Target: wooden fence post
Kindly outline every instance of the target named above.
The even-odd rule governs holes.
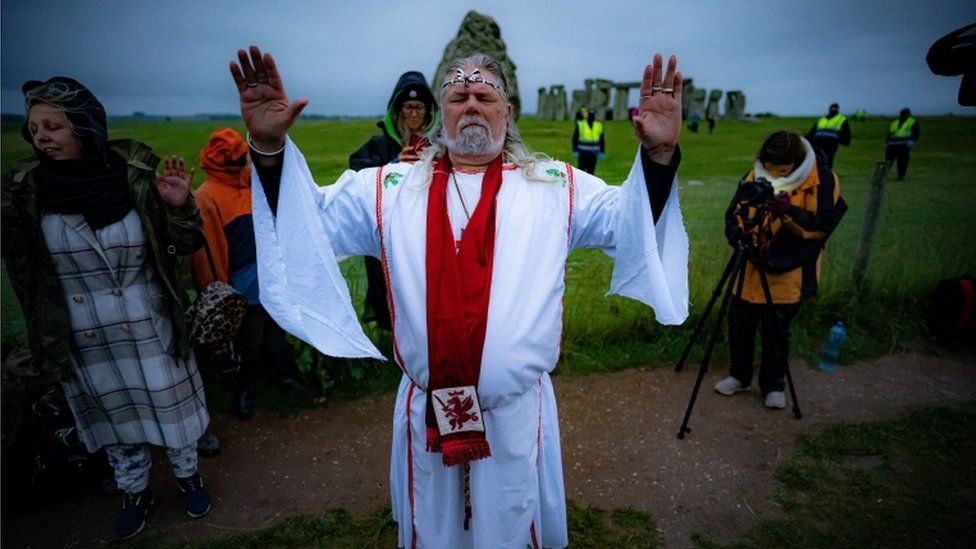
[[[853,280],[856,292],[861,293],[864,288],[871,244],[875,231],[879,212],[884,192],[884,184],[892,163],[885,161],[877,161],[870,183],[863,225],[860,233],[853,268]]]

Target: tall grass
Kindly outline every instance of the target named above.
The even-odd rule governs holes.
[[[851,270],[873,163],[883,158],[883,143],[889,121],[880,119],[853,123],[853,144],[839,151],[834,165],[850,210],[827,245],[818,299],[805,304],[793,327],[793,354],[812,355],[817,351],[834,317],[845,317],[851,325],[847,359],[889,351],[923,336],[924,299],[941,279],[976,270],[976,215],[976,117],[920,118],[922,137],[912,155],[907,180],[888,182],[869,264],[867,294],[854,303]],[[756,149],[766,135],[777,128],[806,132],[813,118],[770,118],[757,121],[720,122],[714,134],[684,132],[681,139],[680,198],[690,241],[690,278],[691,318],[680,328],[658,326],[650,310],[632,301],[616,297],[604,298],[613,265],[602,253],[590,250],[574,251],[568,262],[561,372],[609,371],[640,364],[654,365],[674,361],[686,342],[731,253],[722,235],[724,212],[738,179],[750,168]],[[321,183],[333,182],[346,167],[348,155],[377,131],[373,121],[302,121],[291,134],[308,161],[312,173]],[[243,129],[239,120],[220,121],[111,122],[112,138],[128,137],[145,141],[161,154],[178,154],[194,162],[210,131],[223,125]],[[606,126],[608,156],[598,163],[597,174],[615,185],[629,172],[638,145],[628,122],[611,120]],[[561,159],[570,159],[571,123],[525,119],[519,125],[528,146]],[[30,148],[20,137],[18,124],[3,124],[2,163],[5,170],[16,159],[30,153]],[[7,342],[21,338],[22,319],[4,277],[3,338]],[[343,265],[355,302],[360,304],[365,289],[359,259],[351,259]],[[726,356],[720,345],[718,357]]]

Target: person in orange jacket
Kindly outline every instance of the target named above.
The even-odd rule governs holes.
[[[208,178],[194,194],[203,221],[205,236],[214,261],[214,271],[210,266],[204,249],[190,257],[191,270],[198,288],[204,288],[216,278],[233,286],[247,301],[248,307],[240,329],[232,341],[228,369],[234,371],[235,411],[241,419],[249,419],[253,413],[254,380],[263,357],[273,365],[275,380],[303,392],[307,391],[298,374],[282,329],[268,314],[259,302],[255,240],[251,212],[250,167],[247,144],[239,132],[230,128],[221,128],[211,134],[207,144],[200,152],[199,161]]]

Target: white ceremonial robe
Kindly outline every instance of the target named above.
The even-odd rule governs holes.
[[[549,182],[529,181],[519,169],[507,165],[497,200],[495,251],[479,391],[491,457],[471,463],[470,487],[473,516],[469,531],[463,530],[463,467],[444,468],[440,455],[425,451],[425,412],[427,368],[425,233],[428,185],[420,162],[345,172],[333,186],[317,187],[298,148],[289,140],[286,145],[277,215],[273,219],[261,184],[252,185],[261,302],[281,326],[325,353],[338,356],[380,356],[360,328],[335,259],[336,255],[386,256],[398,363],[404,372],[394,411],[390,477],[393,515],[399,526],[399,546],[442,548],[562,547],[568,544],[557,408],[549,375],[559,358],[566,259],[572,248],[600,248],[615,260],[610,292],[631,297],[651,306],[659,323],[680,324],[688,314],[688,243],[678,202],[676,181],[658,223],[653,221],[639,153],[626,183],[617,188],[563,163],[547,162],[535,170]],[[456,191],[448,190],[449,212],[457,235],[463,220]],[[464,193],[468,211],[473,213],[477,193]]]

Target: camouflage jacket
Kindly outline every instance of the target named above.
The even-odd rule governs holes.
[[[41,215],[34,192],[34,170],[39,163],[35,158],[15,163],[12,169],[2,177],[2,254],[12,286],[20,302],[26,323],[28,344],[31,351],[30,365],[15,372],[22,382],[34,389],[40,389],[57,382],[68,370],[71,341],[69,319],[65,297],[41,231]],[[186,266],[182,256],[195,251],[203,245],[202,221],[192,195],[183,207],[173,208],[162,201],[155,184],[155,170],[160,160],[148,146],[133,140],[117,140],[109,143],[111,149],[128,161],[128,177],[132,202],[140,217],[150,251],[150,257],[157,270],[158,278],[167,295],[169,312],[177,342],[177,354],[186,359],[190,348],[186,335],[184,312],[188,303]]]

